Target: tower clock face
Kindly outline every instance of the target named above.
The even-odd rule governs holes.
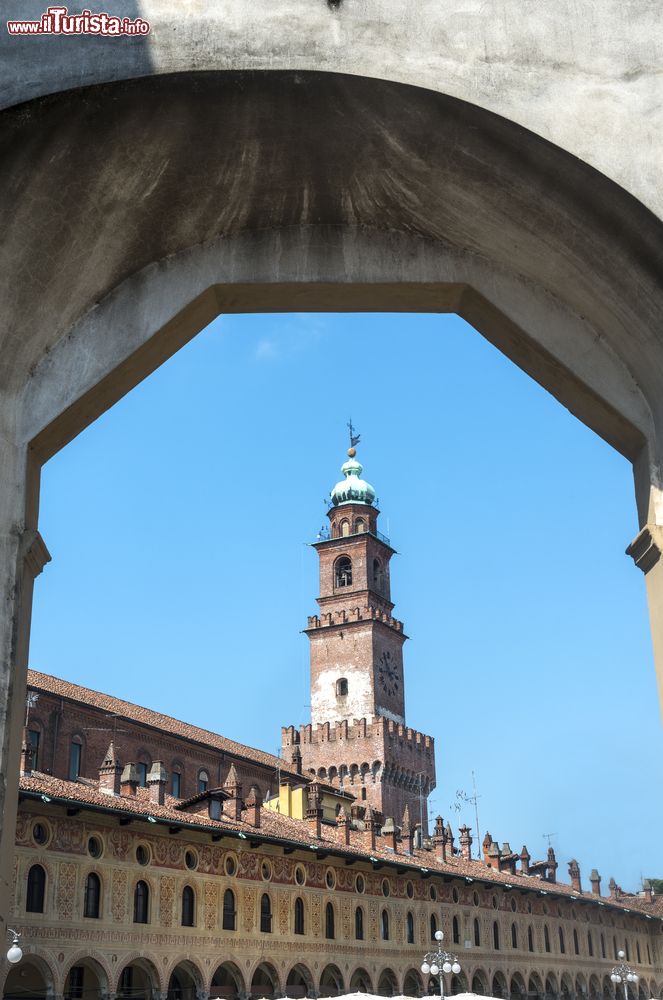
[[[398,669],[393,660],[391,652],[387,650],[382,653],[378,661],[378,681],[382,690],[388,695],[392,696],[398,693],[399,687],[399,676]]]

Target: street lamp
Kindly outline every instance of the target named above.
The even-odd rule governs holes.
[[[22,959],[23,955],[22,949],[20,948],[19,941],[20,934],[11,928],[7,928],[8,933],[12,933],[13,937],[12,942],[7,952],[7,960],[12,964],[17,964]]]
[[[624,951],[619,950],[617,956],[621,963],[613,968],[610,979],[616,985],[623,982],[624,990],[624,1000],[628,1000],[628,983],[638,984],[639,977],[634,970],[629,967],[624,961],[625,955]]]
[[[444,985],[443,974],[447,974],[452,973],[457,975],[461,972],[461,967],[456,956],[454,956],[442,949],[443,932],[439,930],[435,932],[435,939],[438,944],[438,950],[427,953],[424,958],[421,968],[422,973],[426,975],[439,976],[440,992],[440,999],[444,1000]]]

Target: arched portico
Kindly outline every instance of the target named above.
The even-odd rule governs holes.
[[[362,968],[358,968],[351,975],[349,988],[350,992],[369,993],[373,993],[373,987],[371,978],[368,972]]]
[[[397,996],[400,992],[396,976],[392,969],[386,968],[381,971],[378,982],[378,995],[385,997],[390,997]]]
[[[200,971],[191,960],[181,960],[176,963],[170,972],[168,978],[167,996],[166,1000],[196,1000],[196,996],[203,990],[203,977]]]
[[[116,989],[116,997],[120,1000],[153,1000],[160,991],[160,983],[158,971],[152,962],[139,956],[123,966],[118,975]]]
[[[313,978],[309,969],[303,963],[298,963],[289,971],[286,981],[286,995],[294,1000],[308,996],[314,989],[314,985]]]
[[[506,998],[508,995],[508,988],[506,978],[503,972],[498,971],[493,975],[491,987],[491,996],[498,998]]]
[[[422,979],[420,973],[415,969],[409,969],[404,976],[403,989],[403,995],[409,997],[421,997],[424,991]]]
[[[241,972],[236,964],[232,962],[224,962],[216,968],[211,980],[209,992],[210,1000],[216,1000],[216,998],[223,998],[223,1000],[236,1000],[239,995],[245,993],[245,983]]]
[[[276,970],[272,964],[268,962],[262,962],[256,968],[251,979],[250,991],[249,992],[251,997],[262,997],[271,998],[276,996],[280,991],[280,986],[278,974]]]
[[[12,965],[7,971],[2,994],[4,1000],[54,1000],[55,994],[55,985],[52,971],[45,960],[35,954],[25,955],[18,965]]]
[[[0,681],[11,728],[0,740],[0,768],[9,778],[5,817],[14,811],[33,577],[47,556],[37,535],[39,465],[222,311],[390,309],[458,312],[634,464],[641,535],[632,555],[647,574],[656,661],[663,662],[663,520],[660,477],[663,412],[656,333],[662,304],[657,276],[663,242],[660,223],[609,178],[508,119],[432,90],[351,75],[311,73],[222,73],[210,71],[155,80],[147,77],[70,93],[4,113],[7,139],[2,172],[14,197],[7,199],[4,321],[13,334],[2,352],[3,426],[13,430],[2,438],[0,463],[13,486],[0,505],[0,584],[10,598],[0,639],[0,654],[11,670]],[[97,195],[101,164],[106,177],[116,179],[117,196],[100,203]],[[1,883],[8,883],[10,839],[0,845]],[[70,157],[76,158],[76,191],[67,183]],[[52,211],[34,216],[37,190]],[[330,127],[328,108],[343,108]],[[73,253],[60,246],[64,227]],[[38,147],[39,163],[24,160]],[[219,108],[223,108],[224,129],[217,129]],[[55,255],[58,281],[49,279]],[[386,175],[398,181],[385,189]]]
[[[319,993],[320,997],[325,997],[338,996],[344,992],[344,982],[342,974],[339,968],[334,964],[328,964],[322,971],[320,976]]]
[[[64,987],[63,992],[64,1000],[75,1000],[80,997],[89,998],[99,998],[110,992],[110,978],[100,962],[93,957],[84,955],[71,961],[64,975]]]
[[[483,969],[475,969],[472,975],[471,984],[471,992],[484,996],[489,995],[488,982],[488,977]]]

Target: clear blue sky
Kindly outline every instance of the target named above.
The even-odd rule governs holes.
[[[280,725],[308,721],[308,647],[300,631],[317,605],[316,552],[307,546],[325,519],[323,499],[337,480],[347,445],[345,423],[351,415],[362,436],[359,457],[380,501],[382,527],[400,554],[393,562],[392,595],[411,640],[405,645],[407,723],[436,737],[438,784],[430,804],[455,826],[463,819],[475,827],[473,809],[450,810],[458,789],[470,790],[473,768],[479,789],[481,831],[542,858],[551,832],[565,881],[567,860],[578,857],[586,887],[592,866],[628,888],[638,888],[641,875],[663,876],[660,856],[662,741],[643,579],[623,551],[637,530],[630,465],[456,316],[377,315],[223,316],[50,462],[44,470],[40,529],[54,558],[36,584],[31,666],[154,708],[273,752],[280,746]]]

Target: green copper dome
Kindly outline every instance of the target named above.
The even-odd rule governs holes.
[[[374,488],[367,482],[360,477],[364,467],[355,459],[356,451],[353,447],[348,450],[349,459],[342,465],[341,470],[345,478],[336,484],[330,494],[332,505],[336,507],[345,504],[354,503],[373,504],[376,496]]]

